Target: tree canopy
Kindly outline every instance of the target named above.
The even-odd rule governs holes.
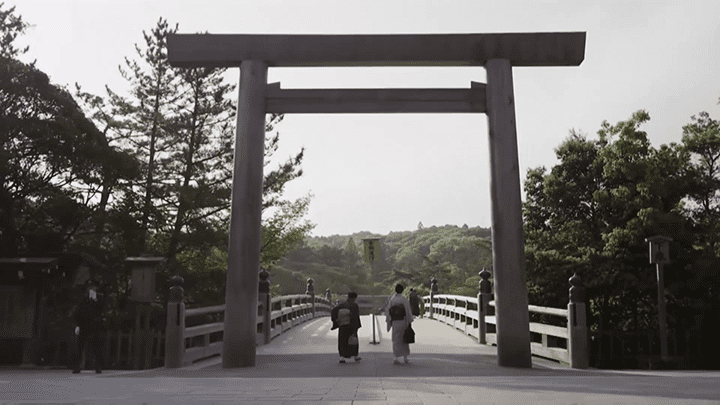
[[[706,293],[698,290],[699,282],[714,291],[714,301],[718,301],[717,288],[720,277],[716,267],[712,272],[707,271],[718,255],[715,234],[707,231],[714,228],[718,173],[716,166],[720,136],[716,123],[705,113],[683,128],[683,143],[653,147],[642,127],[651,117],[643,110],[614,125],[603,121],[596,141],[574,131],[555,150],[559,162],[549,170],[543,167],[528,170],[524,185],[527,197],[523,209],[525,224],[528,285],[532,304],[564,308],[568,301],[568,280],[575,272],[582,277],[588,289],[588,299],[591,309],[593,330],[604,329],[634,330],[656,326],[656,277],[654,266],[649,263],[647,238],[659,234],[673,238],[670,252],[672,260],[666,267],[666,285],[671,327],[682,327],[691,312],[699,310],[698,301]]]
[[[198,302],[223,302],[225,289],[219,289],[225,278],[236,117],[235,85],[227,82],[223,69],[191,69],[170,67],[167,58],[167,37],[178,30],[161,17],[149,31],[143,31],[143,41],[135,46],[135,55],[126,57],[118,72],[127,81],[128,91],[107,90],[107,95],[90,94],[77,83],[74,93],[51,83],[46,73],[16,58],[27,50],[17,48],[15,39],[29,27],[11,8],[5,10],[0,3],[0,145],[0,256],[55,254],[68,251],[90,253],[107,266],[117,278],[106,281],[117,298],[127,295],[129,286],[123,260],[130,256],[149,255],[166,257],[165,274],[183,274],[191,300]],[[292,200],[284,198],[285,184],[302,175],[303,150],[270,168],[281,138],[277,129],[283,115],[268,115],[266,125],[265,170],[263,196],[262,266],[267,267],[280,260],[294,242],[302,240],[314,225],[303,219],[310,204],[311,195]],[[164,294],[164,285],[157,288]]]
[[[489,229],[474,227],[446,225],[442,227],[433,226],[406,232],[392,232],[385,236],[362,231],[351,235],[337,235],[326,237],[309,237],[299,243],[273,267],[269,269],[276,294],[304,293],[306,278],[313,278],[317,294],[329,289],[333,294],[342,294],[352,290],[362,294],[388,295],[392,293],[397,282],[416,289],[421,293],[429,293],[430,278],[436,278],[443,293],[474,296],[478,294],[479,272],[484,268],[492,271],[492,258]],[[379,237],[381,248],[377,255],[374,276],[363,256],[364,248],[362,238]]]
[[[67,247],[86,245],[95,236],[93,218],[100,208],[96,197],[105,175],[112,175],[121,178],[132,178],[137,172],[136,162],[126,153],[109,145],[105,136],[84,113],[67,90],[51,83],[47,75],[35,67],[34,63],[25,63],[15,58],[25,51],[14,48],[13,41],[27,26],[20,17],[14,16],[14,7],[0,12],[1,45],[0,56],[0,109],[4,112],[0,117],[0,230],[0,255],[11,256],[27,252],[38,254],[62,250]]]

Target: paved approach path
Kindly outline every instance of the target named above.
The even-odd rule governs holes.
[[[484,346],[445,325],[426,319],[414,321],[418,343],[411,346],[411,364],[394,366],[388,333],[377,328],[375,340],[380,344],[369,344],[373,339],[370,317],[365,316],[360,334],[362,361],[338,364],[336,331],[330,331],[328,317],[313,320],[276,338],[269,345],[258,347],[257,367],[238,369],[222,369],[218,357],[180,370],[158,369],[143,371],[107,371],[99,375],[87,371],[75,376],[68,370],[16,370],[0,369],[0,404],[59,403],[105,404],[148,403],[197,403],[286,404],[295,405],[320,403],[349,405],[402,404],[598,404],[619,403],[642,404],[720,404],[720,372],[682,372],[574,370],[536,358],[532,369],[498,368],[495,348]]]

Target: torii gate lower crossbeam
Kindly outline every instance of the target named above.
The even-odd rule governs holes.
[[[300,110],[286,112],[313,112],[311,108],[324,108],[323,112],[486,112],[488,116],[491,176],[492,231],[497,329],[498,365],[512,367],[531,367],[531,359],[528,303],[525,276],[520,186],[512,75],[512,66],[578,66],[584,58],[585,32],[564,33],[454,34],[442,35],[247,35],[173,34],[168,37],[168,55],[171,65],[185,67],[239,66],[241,71],[239,94],[229,244],[225,323],[223,343],[223,368],[255,366],[256,326],[259,272],[265,115],[269,107],[274,112],[284,112],[281,107],[293,105]],[[349,91],[309,90],[313,103],[287,101],[301,93],[280,90],[279,86],[267,89],[267,67],[298,66],[409,66],[484,66],[487,72],[487,86],[474,84],[468,91],[460,89],[397,91]],[[376,100],[377,107],[367,108],[367,101]],[[483,90],[485,101],[476,99]],[[426,102],[437,96],[437,104]],[[343,105],[334,107],[332,98]]]

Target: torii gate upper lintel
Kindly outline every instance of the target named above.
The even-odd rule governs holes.
[[[578,66],[584,59],[586,32],[543,33],[356,35],[299,35],[171,34],[168,38],[168,57],[171,65],[179,67],[241,67],[229,242],[225,322],[223,344],[223,368],[254,366],[256,350],[256,310],[259,278],[265,114],[269,112],[292,113],[331,113],[484,112],[488,115],[491,177],[492,236],[498,359],[500,366],[531,367],[530,339],[527,292],[525,278],[520,186],[512,75],[512,66]],[[471,83],[470,89],[281,89],[279,84],[267,85],[267,67],[330,67],[335,66],[483,66],[487,72],[487,84]]]
[[[586,32],[564,32],[560,33],[522,33],[454,34],[304,35],[265,34],[171,34],[168,39],[168,55],[171,65],[181,67],[237,67],[245,60],[263,60],[271,67],[407,66],[483,66],[489,59],[508,59],[512,66],[577,66],[584,60]]]

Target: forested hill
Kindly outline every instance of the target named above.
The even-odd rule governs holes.
[[[315,281],[315,292],[322,295],[328,287],[333,294],[342,294],[353,289],[360,294],[370,294],[372,285],[376,294],[388,294],[398,281],[409,287],[418,288],[421,293],[429,293],[429,280],[433,277],[438,278],[441,292],[468,295],[477,295],[478,272],[484,267],[491,271],[492,259],[490,240],[491,230],[487,228],[448,225],[440,227],[423,227],[421,223],[416,231],[394,232],[384,235],[364,231],[348,235],[308,237],[293,249],[270,270],[273,291],[278,294],[305,293],[306,280],[312,277]],[[381,237],[381,249],[377,258],[374,284],[369,265],[363,259],[363,239],[369,237]]]

